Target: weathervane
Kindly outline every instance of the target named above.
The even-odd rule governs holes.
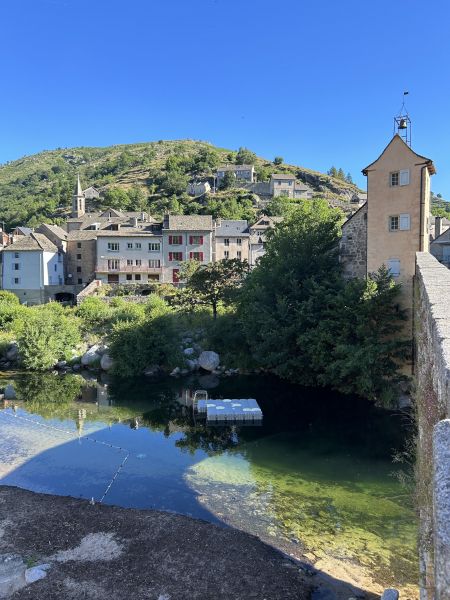
[[[405,142],[407,144],[411,147],[411,122],[405,103],[405,98],[409,93],[408,91],[404,91],[402,105],[399,112],[398,116],[394,117],[394,130],[393,135],[398,134]]]

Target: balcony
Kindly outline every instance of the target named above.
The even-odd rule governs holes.
[[[118,265],[113,267],[109,266],[107,262],[97,264],[95,271],[98,273],[137,273],[160,274],[162,271],[162,267],[150,267],[144,264],[136,266],[137,265],[129,265],[124,261],[120,261]]]

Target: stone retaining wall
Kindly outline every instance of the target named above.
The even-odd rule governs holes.
[[[415,368],[416,384],[416,400],[418,424],[417,487],[420,523],[419,550],[420,554],[421,600],[450,600],[450,319],[450,270],[441,264],[430,253],[416,253],[416,264],[414,327],[416,347]]]

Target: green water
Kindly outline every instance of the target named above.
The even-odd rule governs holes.
[[[45,492],[99,498],[127,451],[130,457],[104,501],[109,503],[144,508],[154,507],[175,511],[243,529],[293,555],[307,553],[312,560],[331,559],[366,568],[374,579],[383,585],[409,585],[417,581],[416,523],[409,495],[394,475],[393,453],[402,449],[409,432],[408,420],[399,414],[382,410],[360,399],[344,397],[325,390],[306,390],[268,378],[239,377],[222,380],[207,379],[152,383],[147,380],[90,382],[74,377],[17,375],[14,380],[19,398],[14,409],[11,403],[0,410],[0,482]],[[260,427],[208,427],[193,420],[189,400],[194,389],[209,386],[210,397],[255,397],[264,411],[264,424]]]

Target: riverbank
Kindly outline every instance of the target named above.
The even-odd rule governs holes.
[[[303,600],[310,597],[314,578],[293,562],[255,537],[234,529],[222,527],[177,514],[155,511],[127,509],[98,504],[72,498],[38,494],[12,487],[0,486],[0,553],[18,553],[29,566],[44,563],[50,564],[46,577],[15,593],[14,600],[30,599],[41,600],[88,598],[98,600],[122,600],[128,597],[136,600],[227,599]]]

